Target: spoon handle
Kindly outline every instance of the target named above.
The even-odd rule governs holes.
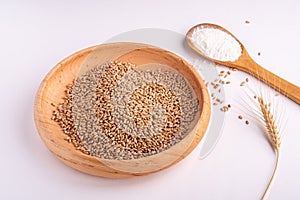
[[[293,84],[278,76],[259,65],[252,59],[251,58],[246,56],[242,61],[243,65],[237,66],[236,67],[252,75],[266,84],[279,92],[292,100],[298,104],[300,104],[300,87],[297,86]]]

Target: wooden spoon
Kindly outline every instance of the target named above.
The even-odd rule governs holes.
[[[253,76],[262,81],[279,92],[292,100],[298,104],[300,104],[300,88],[297,86],[276,75],[257,64],[249,55],[242,43],[232,34],[228,31],[222,27],[214,24],[205,23],[199,24],[191,28],[186,34],[186,41],[191,48],[199,54],[207,59],[219,64],[222,65],[238,69],[243,71]],[[222,61],[214,59],[208,56],[198,48],[196,47],[191,39],[193,33],[196,28],[211,28],[218,29],[229,34],[240,44],[242,51],[241,55],[234,61]]]

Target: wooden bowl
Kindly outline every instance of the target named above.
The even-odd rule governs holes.
[[[37,93],[35,102],[34,111],[35,122],[40,136],[50,151],[66,164],[80,171],[93,175],[114,178],[122,178],[146,175],[166,168],[178,162],[188,155],[197,145],[201,140],[207,128],[210,117],[210,107],[209,96],[204,82],[193,68],[186,61],[174,54],[163,49],[144,44],[132,43],[110,43],[88,48],[80,51],[70,56],[59,63],[50,71],[41,84]],[[70,84],[81,73],[83,73],[91,67],[96,65],[102,62],[115,60],[132,63],[138,66],[149,63],[157,63],[171,67],[185,77],[194,91],[199,103],[196,120],[193,126],[182,140],[169,148],[162,151],[154,155],[136,159],[123,160],[105,159],[85,154],[75,148],[73,144],[66,141],[66,136],[61,128],[56,122],[51,119],[54,108],[53,104],[58,105],[62,100],[65,94],[66,85]]]

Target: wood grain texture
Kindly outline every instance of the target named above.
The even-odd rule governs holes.
[[[194,69],[184,60],[172,53],[159,48],[143,44],[131,43],[111,43],[85,49],[74,54],[64,60],[57,65],[50,71],[41,84],[37,93],[35,102],[34,111],[35,123],[41,138],[49,149],[54,154],[67,165],[85,173],[98,176],[114,178],[124,178],[145,175],[162,170],[178,162],[188,155],[197,145],[200,141],[205,133],[210,119],[210,105],[208,93],[205,84]],[[106,160],[87,155],[78,150],[70,143],[64,140],[66,136],[58,125],[51,118],[54,108],[51,103],[57,104],[61,102],[64,95],[65,86],[71,83],[81,72],[81,67],[89,56],[93,55],[97,51],[101,52],[101,55],[107,54],[112,59],[117,59],[113,52],[123,52],[116,57],[120,61],[130,62],[138,65],[141,64],[156,62],[161,64],[165,64],[179,71],[189,82],[193,88],[200,103],[199,110],[199,119],[195,126],[185,138],[179,143],[164,151],[153,156],[149,156],[145,158],[129,160]],[[105,56],[99,59],[108,59]]]
[[[204,23],[203,24],[199,24],[193,27],[187,32],[186,37],[186,41],[191,48],[200,55],[218,64],[238,69],[243,71],[253,76],[266,84],[287,97],[294,101],[295,103],[300,104],[300,87],[297,86],[291,83],[269,71],[264,68],[256,63],[250,56],[240,41],[232,34],[228,31],[222,27],[214,24]],[[227,33],[237,40],[241,46],[242,50],[242,54],[237,60],[233,62],[229,61],[221,61],[213,59],[207,56],[196,47],[190,39],[194,31],[197,27],[202,28],[213,28],[221,30]]]

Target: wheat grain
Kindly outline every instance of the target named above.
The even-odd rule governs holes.
[[[265,127],[266,127],[267,133],[268,138],[273,147],[275,151],[279,151],[281,142],[280,143],[280,138],[277,126],[276,125],[273,115],[270,110],[268,104],[267,105],[261,97],[258,97],[259,106],[262,113],[263,118]]]
[[[136,159],[150,156],[163,151],[171,147],[181,141],[189,132],[197,115],[199,102],[194,93],[192,88],[184,77],[175,70],[167,66],[151,64],[138,67],[132,64],[118,61],[112,61],[95,67],[78,77],[71,84],[66,87],[65,95],[62,103],[56,105],[51,117],[62,129],[66,136],[65,140],[73,145],[77,151],[79,150],[86,154],[100,158],[124,160]]]

